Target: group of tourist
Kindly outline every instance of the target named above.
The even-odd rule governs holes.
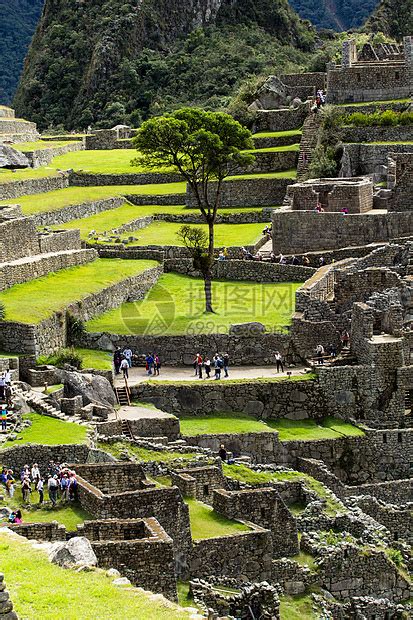
[[[311,110],[315,113],[319,111],[321,107],[325,104],[326,100],[326,96],[323,90],[319,89],[320,90],[317,90],[316,96],[313,104],[311,108]]]
[[[141,361],[141,357],[134,355],[130,347],[125,347],[123,350],[119,348],[114,352],[113,361],[116,375],[122,374],[125,379],[129,379],[129,371],[133,364],[133,362]],[[148,353],[145,357],[144,361],[147,374],[156,376],[160,376],[161,362],[157,353]]]
[[[46,472],[42,474],[37,463],[35,463],[30,467],[26,464],[21,470],[19,476],[21,487],[23,502],[25,504],[31,504],[32,493],[37,492],[39,505],[44,504],[44,497],[45,487],[47,488],[49,499],[53,507],[55,507],[59,498],[64,502],[75,500],[77,492],[77,483],[76,472],[72,470],[65,464],[59,464],[51,461],[48,466]],[[16,478],[12,469],[3,467],[0,477],[0,483],[5,487],[6,493],[9,498],[13,498],[16,490]]]
[[[2,432],[7,431],[7,426],[9,409],[12,407],[12,378],[11,371],[8,369],[0,375],[0,428]]]
[[[198,352],[194,357],[193,365],[195,372],[195,376],[198,376],[201,380],[203,377],[203,370],[205,373],[205,378],[209,379],[213,370],[214,374],[214,378],[217,380],[221,379],[222,371],[224,371],[224,377],[229,377],[229,354],[227,353],[222,354],[216,353],[211,360],[208,356],[203,356]]]
[[[323,365],[326,357],[328,356],[331,360],[337,357],[337,348],[335,344],[332,343],[325,347],[321,344],[317,344],[315,351],[315,360],[318,365]],[[340,337],[343,349],[348,349],[350,345],[350,336],[348,330],[343,330]]]

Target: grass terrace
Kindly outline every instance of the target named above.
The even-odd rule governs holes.
[[[143,165],[131,166],[131,160],[139,158],[139,153],[134,149],[114,149],[112,150],[86,150],[78,152],[72,152],[61,155],[54,158],[52,163],[53,167],[64,169],[71,169],[88,173],[111,174],[132,174],[152,172],[161,173],[167,173],[172,171],[167,168],[151,169]]]
[[[85,187],[70,187],[45,193],[22,196],[13,201],[17,203],[22,207],[23,214],[27,216],[43,212],[59,210],[67,206],[73,205],[127,195],[152,195],[185,194],[186,190],[186,183],[167,183],[163,184],[132,185]],[[10,200],[0,201],[0,205],[5,205],[10,204]],[[0,181],[3,173],[0,170]]]
[[[89,513],[82,509],[80,505],[76,502],[64,503],[59,501],[54,509],[49,503],[48,492],[45,484],[45,489],[44,498],[47,503],[39,506],[38,502],[39,498],[37,492],[32,492],[30,500],[30,505],[24,504],[20,484],[18,483],[13,499],[6,497],[2,505],[5,505],[12,510],[20,509],[22,513],[23,523],[47,523],[54,520],[65,526],[68,531],[76,531],[76,526],[84,522],[93,518]],[[0,522],[0,534],[1,532],[1,527],[6,525],[7,521]]]
[[[31,421],[31,426],[25,428],[17,434],[17,439],[14,441],[8,441],[1,446],[4,448],[8,448],[29,443],[44,445],[75,444],[82,444],[86,443],[87,437],[87,428],[74,423],[64,421],[47,416],[34,413],[24,414],[23,419]]]
[[[267,432],[275,431],[279,433],[279,441],[285,441],[294,440],[309,441],[357,436],[364,436],[364,432],[358,428],[341,420],[330,417],[326,418],[318,423],[313,420],[302,420],[298,421],[285,419],[271,420],[259,420],[243,413],[215,413],[207,416],[197,417],[180,417],[180,426],[182,435],[193,436],[204,434],[218,434],[233,433],[237,434]]]
[[[251,531],[251,529],[246,525],[237,521],[228,519],[214,511],[213,508],[203,503],[192,498],[185,498],[185,503],[188,505],[192,538],[195,540],[209,539],[234,534]]]
[[[338,513],[342,513],[344,509],[342,505],[323,484],[314,478],[304,473],[296,471],[264,472],[258,472],[253,470],[242,464],[238,465],[230,465],[223,463],[223,471],[225,476],[253,486],[259,484],[282,482],[301,482],[305,487],[314,492],[322,499],[326,501],[325,514],[334,518]]]
[[[40,140],[33,142],[26,142],[13,144],[13,148],[14,148],[22,152],[25,152],[39,150],[43,150],[52,148],[56,148],[76,143],[77,142],[72,140],[70,141],[49,141]]]
[[[112,362],[112,353],[105,351],[94,350],[79,348],[74,348],[74,351],[82,357],[82,367],[87,369],[92,368],[96,370],[112,370],[113,365]],[[45,364],[56,365],[56,355],[51,355],[47,356],[42,356],[37,359],[37,364],[41,365]]]
[[[191,209],[184,206],[159,206],[161,205],[137,206],[127,202],[120,207],[106,211],[84,218],[75,220],[62,224],[54,226],[55,229],[80,229],[81,238],[86,240],[90,231],[94,230],[99,234],[118,228],[127,223],[140,217],[153,216],[159,214],[184,215],[189,214],[200,214],[199,209]],[[260,212],[263,210],[258,207],[236,209],[232,208],[222,208],[218,211],[220,215],[232,214],[236,212]],[[127,235],[130,233],[122,233],[122,235]]]
[[[57,175],[56,169],[48,167],[40,167],[42,168],[32,169],[32,168],[13,170],[4,169],[0,169],[0,184],[9,182],[26,180],[44,178],[53,176]],[[9,199],[7,202],[3,202],[3,204],[11,203]]]
[[[336,104],[338,108],[339,107],[360,107],[374,105],[382,105],[399,104],[410,103],[410,99],[396,99],[394,100],[386,100],[368,101],[352,103],[348,103]]]
[[[283,146],[273,147],[262,148],[258,149],[254,149],[246,151],[246,152],[254,154],[265,153],[285,152],[289,152],[293,151],[295,152],[300,150],[300,146],[297,142],[297,144]]]
[[[58,271],[22,284],[16,285],[0,293],[0,303],[4,304],[6,315],[6,320],[32,324],[36,324],[49,317],[55,312],[60,311],[72,303],[79,301],[91,294],[102,291],[108,287],[129,277],[138,275],[148,269],[157,266],[158,262],[144,260],[140,261],[128,260],[98,259],[90,263]]]
[[[182,459],[185,461],[190,461],[196,458],[197,454],[193,453],[160,451],[151,450],[137,447],[136,445],[125,442],[117,442],[113,443],[99,442],[97,446],[100,449],[110,454],[116,458],[120,458],[125,451],[128,452],[129,456],[141,462],[159,462],[167,464],[171,464],[178,459]]]
[[[161,276],[156,284],[142,301],[126,303],[86,323],[88,332],[106,332],[120,334],[187,335],[205,333],[227,333],[231,324],[253,320],[262,322],[268,329],[278,330],[290,324],[295,304],[295,293],[300,283],[264,284],[229,280],[213,282],[213,295],[215,315],[204,315],[204,299],[203,280],[174,273],[168,273]]]
[[[269,179],[296,179],[297,173],[296,169],[293,169],[285,171],[267,173],[255,174],[248,174],[232,176],[227,177],[225,181],[242,180],[253,180],[262,178]]]
[[[260,132],[253,134],[253,139],[266,138],[275,138],[286,137],[297,136],[297,138],[300,138],[302,134],[302,131],[298,129],[294,130],[279,131],[271,132]]]
[[[140,620],[188,620],[189,615],[173,604],[165,601],[160,597],[153,597],[142,591],[131,588],[120,588],[112,584],[111,580],[103,571],[81,572],[62,568],[49,562],[46,554],[39,550],[35,550],[28,541],[13,538],[0,533],[0,571],[5,573],[7,586],[17,614],[26,620],[55,620],[57,607],[59,617],[68,620],[79,620],[79,609],[83,620],[100,620],[107,618],[114,620],[123,620],[127,618],[136,618]]]
[[[154,221],[149,226],[123,234],[123,236],[134,236],[138,240],[128,243],[128,247],[138,247],[151,245],[162,246],[183,246],[182,241],[178,238],[177,234],[182,224],[160,221]],[[215,224],[215,243],[216,247],[233,247],[249,245],[255,245],[262,236],[263,223],[253,223],[249,224]],[[209,229],[206,224],[199,224],[198,226],[206,231]],[[107,244],[108,242],[103,241],[97,243]]]

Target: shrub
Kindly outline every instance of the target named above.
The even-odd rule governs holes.
[[[404,560],[402,554],[399,550],[392,548],[388,550],[388,556],[391,561],[397,566],[400,567],[404,565]]]
[[[373,113],[354,112],[352,114],[340,116],[337,122],[349,126],[361,127],[376,126],[387,126],[408,125],[413,124],[413,112],[396,112],[392,110],[387,110],[383,111],[377,111]]]
[[[76,317],[68,312],[66,316],[66,321],[67,337],[68,343],[73,345],[77,343],[84,334],[85,330],[84,322],[80,319]]]
[[[81,369],[83,364],[83,359],[81,355],[73,348],[66,349],[61,349],[56,353],[52,355],[48,356],[42,356],[37,359],[37,364],[41,365],[48,364],[61,368],[68,364],[78,369]]]
[[[329,178],[337,176],[337,163],[334,156],[334,149],[319,146],[315,149],[309,168],[309,178]]]

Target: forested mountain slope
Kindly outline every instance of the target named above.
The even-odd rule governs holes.
[[[302,18],[311,20],[313,24],[320,28],[331,28],[337,31],[345,31],[352,28],[357,28],[361,26],[377,5],[379,0],[290,0],[290,3]]]
[[[312,27],[298,17],[286,0],[141,0],[90,0],[82,3],[75,0],[46,0],[44,11],[30,49],[15,100],[16,112],[39,123],[41,127],[52,124],[63,124],[67,127],[83,127],[100,119],[108,122],[137,121],[140,113],[144,117],[153,111],[167,109],[179,104],[192,103],[214,107],[222,106],[243,79],[266,70],[298,67],[306,60],[304,52],[313,49],[315,36]],[[141,111],[131,117],[133,110]]]
[[[366,23],[365,30],[377,32],[381,31],[390,36],[400,41],[405,36],[413,34],[413,0],[382,0],[376,10]]]

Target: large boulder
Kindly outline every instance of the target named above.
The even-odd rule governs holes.
[[[66,542],[59,542],[54,544],[49,556],[51,562],[63,567],[90,566],[97,566],[98,561],[90,542],[86,537],[75,537]]]
[[[64,394],[65,398],[72,398],[76,396],[82,396],[83,405],[96,404],[102,405],[111,409],[116,403],[116,397],[110,382],[103,376],[76,372],[65,370],[59,370],[60,382],[64,384]]]
[[[252,110],[261,110],[259,109],[270,110],[288,107],[287,106],[289,101],[287,88],[277,76],[271,75],[266,81],[256,94],[256,100],[251,105],[249,109]]]
[[[0,168],[10,168],[8,169],[26,168],[30,166],[29,160],[27,158],[23,153],[5,144],[0,144]]]

